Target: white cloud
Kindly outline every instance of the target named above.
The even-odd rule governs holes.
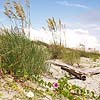
[[[75,17],[78,18],[80,22],[87,24],[99,24],[100,25],[99,21],[100,23],[100,13],[99,9],[94,9],[90,10],[81,14],[78,16]]]
[[[39,40],[43,41],[47,43],[50,43],[52,40],[52,36],[50,32],[48,31],[44,31],[43,29],[39,30],[36,30],[32,28],[30,28],[30,39],[33,40]],[[29,30],[25,29],[26,32]]]
[[[69,28],[69,29],[76,29],[76,30],[79,30],[79,32],[78,33],[82,34],[82,32],[80,32],[81,30],[78,29],[82,29],[82,31],[84,30],[84,31],[88,31],[83,33],[83,34],[86,34],[87,33],[87,34],[89,33],[89,34],[91,33],[92,35],[95,36],[98,40],[100,42],[100,25],[99,24],[89,24],[89,23],[88,24],[82,24],[83,23],[77,22],[77,23],[71,23],[71,22],[68,22],[66,23],[67,28]],[[88,32],[88,33],[87,33]]]
[[[99,46],[100,47],[99,43],[95,36],[91,35],[87,30],[79,29],[66,29],[65,31],[65,35],[64,35],[63,31],[61,36],[62,40],[62,43],[65,44],[65,37],[66,39],[66,43],[68,47],[78,47],[80,43],[81,44],[84,44],[86,48],[99,48],[100,50]],[[47,43],[52,43],[53,42],[52,35],[49,31],[40,30],[36,30],[31,28],[30,40],[31,39],[32,40],[36,39],[34,40],[39,40],[43,41]],[[57,38],[61,35],[59,34],[60,32],[55,33],[57,34],[56,40],[59,42],[59,38]]]
[[[66,6],[73,7],[86,8],[84,9],[89,8],[87,6],[80,4],[76,4],[70,3],[66,1],[58,1],[55,3]]]
[[[73,31],[77,34],[88,34],[90,33],[86,30],[80,29],[74,29]]]
[[[97,48],[98,44],[98,42],[95,36],[90,35],[89,32],[81,29],[72,29],[74,30],[70,29],[67,29],[66,32],[66,38],[67,42],[70,47],[77,47],[80,45],[78,44],[83,44],[88,48]],[[80,34],[79,35],[79,33],[80,33]]]

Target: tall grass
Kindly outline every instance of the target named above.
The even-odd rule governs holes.
[[[78,51],[75,52],[68,49],[65,49],[62,53],[62,60],[66,63],[71,64],[69,65],[78,64],[76,65],[81,66],[79,65],[80,61],[80,55]]]
[[[38,75],[43,73],[46,72],[47,69],[45,63],[45,59],[46,61],[49,57],[49,54],[47,48],[45,46],[36,44],[34,41],[30,41],[28,38],[23,35],[19,33],[12,32],[7,30],[2,30],[0,33],[0,51],[1,63],[1,67],[4,73],[8,73],[17,77],[31,77],[33,75]]]
[[[97,61],[95,60],[100,58],[100,54],[91,52],[87,52],[73,49],[69,48],[65,48],[64,46],[56,45],[49,45],[49,49],[51,53],[52,54],[51,59],[61,59],[66,63],[71,64],[69,65],[77,64],[79,67],[80,65],[79,66],[80,62],[80,57],[84,57],[89,58],[94,60],[92,61]]]

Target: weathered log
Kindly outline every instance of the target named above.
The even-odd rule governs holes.
[[[60,62],[60,63],[56,61],[50,60],[49,59],[48,63],[61,67],[61,69],[67,71],[68,72],[77,78],[81,80],[86,80],[86,76],[85,73],[78,69],[70,65]]]
[[[75,68],[75,67],[61,62],[52,60],[47,61],[51,64],[55,65],[59,67],[61,67],[61,69],[67,71],[68,72],[77,78],[81,80],[86,80],[86,76],[91,75],[100,74],[100,67],[96,68],[91,68],[85,69]]]
[[[66,71],[73,75],[77,78],[84,81],[86,80],[86,75],[84,73],[80,72],[76,72],[75,70],[71,69],[67,69],[67,67],[61,67],[61,69]]]
[[[84,71],[86,75],[91,75],[89,76],[93,75],[100,74],[100,67],[96,67],[92,68],[85,68],[81,70]]]

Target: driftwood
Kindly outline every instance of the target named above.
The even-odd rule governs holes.
[[[90,68],[86,69],[88,68],[84,69],[76,68],[75,67],[61,62],[52,60],[48,60],[50,61],[46,61],[49,63],[55,65],[59,67],[61,67],[61,69],[67,71],[68,72],[77,78],[81,80],[86,80],[86,76],[91,75],[100,74],[100,67],[92,68]]]
[[[85,72],[86,75],[91,75],[89,76],[93,75],[100,74],[100,67],[96,67],[92,68],[86,68],[80,69]]]

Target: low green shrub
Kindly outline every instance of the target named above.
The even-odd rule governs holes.
[[[65,46],[55,45],[50,45],[50,48],[49,46],[52,56],[51,60],[52,59],[61,59],[66,63],[73,65],[75,63],[79,64],[80,60],[80,55],[79,51],[75,51],[75,50],[68,48],[63,47]]]
[[[64,46],[56,45],[58,44],[54,45],[50,45],[48,46],[52,56],[51,55],[51,59],[62,59],[64,62],[69,64],[72,65],[75,63],[79,66],[81,65],[79,65],[80,63],[80,57],[84,57],[93,59],[93,61],[97,61],[95,60],[100,58],[100,54],[96,53],[83,51],[79,50],[72,49],[70,48],[65,48]]]
[[[64,62],[69,64],[72,65],[75,63],[79,65],[80,61],[80,55],[78,51],[75,52],[75,51],[70,50],[70,51],[67,49],[65,49],[62,53],[62,59]]]
[[[49,50],[51,53],[51,59],[61,59],[62,57],[62,52],[64,51],[65,47],[64,46],[56,45],[58,44],[54,45],[53,44],[49,46]]]
[[[84,51],[80,51],[80,56],[83,57],[90,58],[94,60],[92,61],[96,61],[96,59],[99,59],[100,55],[99,53],[89,52]]]
[[[36,75],[41,74],[43,74],[41,73],[46,72],[47,68],[46,69],[45,61],[49,58],[49,54],[48,50],[45,46],[37,44],[33,41],[31,41],[26,37],[23,35],[19,33],[9,32],[11,31],[6,30],[2,30],[0,34],[0,53],[1,63],[1,67],[4,73],[8,73],[18,77],[31,77],[33,73],[34,74]]]

